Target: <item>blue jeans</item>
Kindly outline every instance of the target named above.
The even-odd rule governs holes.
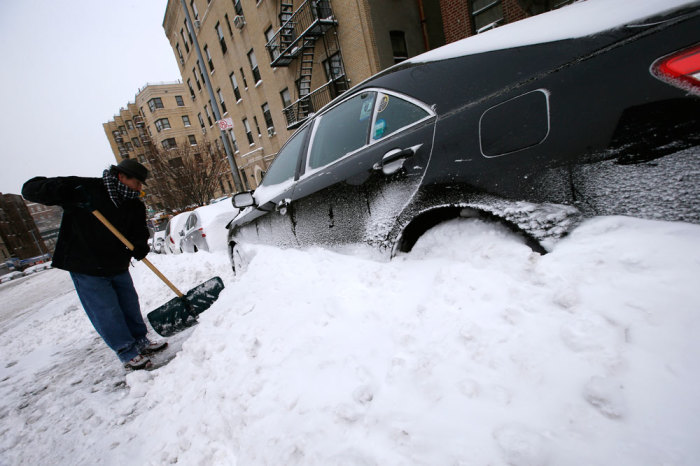
[[[146,336],[148,331],[141,314],[137,295],[129,271],[106,277],[88,275],[70,272],[70,274],[83,307],[93,326],[105,342],[117,355],[122,362],[127,362],[137,356],[148,341]]]

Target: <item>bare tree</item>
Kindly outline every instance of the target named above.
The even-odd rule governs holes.
[[[224,176],[227,165],[225,156],[222,151],[210,143],[206,142],[196,145],[185,144],[180,146],[165,148],[154,146],[147,156],[152,172],[152,176],[148,181],[148,190],[157,200],[150,202],[170,211],[179,210],[195,205],[200,206],[205,204],[211,199],[216,197],[219,180]]]

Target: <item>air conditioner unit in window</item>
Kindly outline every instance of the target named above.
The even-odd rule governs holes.
[[[268,136],[271,137],[276,134],[273,127],[269,127],[268,129],[267,127]]]
[[[202,127],[201,130],[202,130],[202,134],[206,134],[206,128]]]
[[[233,19],[234,26],[239,29],[242,29],[245,24],[246,24],[244,16],[240,15],[236,15]]]

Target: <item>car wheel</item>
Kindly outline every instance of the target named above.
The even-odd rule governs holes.
[[[229,253],[232,269],[235,276],[239,276],[246,270],[248,263],[248,259],[242,249],[241,246],[235,243],[231,243],[229,246]]]
[[[415,244],[424,234],[449,221],[453,221],[459,219],[465,220],[472,219],[477,219],[485,223],[492,225],[497,228],[509,230],[512,234],[513,239],[523,243],[529,247],[532,251],[543,255],[547,253],[543,246],[534,238],[514,225],[499,217],[483,212],[479,212],[458,208],[448,208],[428,212],[416,218],[403,232],[402,238],[397,245],[397,252],[402,252],[407,253],[412,251]]]
[[[196,253],[198,252],[198,249],[196,245],[193,245],[193,252]]]

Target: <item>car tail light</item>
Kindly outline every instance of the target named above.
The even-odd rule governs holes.
[[[652,73],[658,78],[671,84],[684,89],[696,95],[700,95],[700,44],[661,58],[656,61],[652,66]]]
[[[203,231],[203,228],[200,228],[199,231],[201,232],[201,236],[204,237],[206,237],[206,235]]]

